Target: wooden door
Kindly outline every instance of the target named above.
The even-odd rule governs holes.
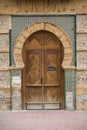
[[[45,31],[41,31],[34,34],[28,39],[27,40],[24,46],[23,53],[23,58],[25,63],[25,67],[23,71],[23,100],[24,108],[29,109],[63,109],[64,96],[63,75],[63,70],[61,66],[63,58],[63,48],[60,41],[59,42],[58,38],[51,33]]]

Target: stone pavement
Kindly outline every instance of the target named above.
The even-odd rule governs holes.
[[[38,111],[34,110],[36,111],[22,111],[20,112],[16,111],[8,112],[10,111],[4,112],[0,112],[0,130],[87,130],[87,111],[65,111],[49,110],[48,111],[44,110]]]

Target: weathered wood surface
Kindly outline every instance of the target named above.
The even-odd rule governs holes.
[[[26,42],[24,48],[23,54],[25,65],[25,67],[23,71],[24,74],[22,75],[24,76],[23,81],[26,83],[23,85],[24,91],[24,95],[23,96],[25,100],[24,101],[29,107],[29,109],[60,109],[59,104],[61,104],[61,108],[63,108],[64,90],[64,86],[63,88],[64,83],[63,76],[63,71],[61,67],[62,62],[63,58],[63,51],[62,46],[58,38],[56,37],[52,34],[48,32],[41,31],[32,35]],[[50,67],[50,71],[49,69]],[[26,76],[26,80],[25,78]]]
[[[83,14],[87,14],[87,0],[65,0],[65,3],[64,0],[2,0],[4,1],[0,0],[0,14],[43,14],[41,13],[46,14],[52,14],[56,13],[54,14],[61,13],[72,13]]]

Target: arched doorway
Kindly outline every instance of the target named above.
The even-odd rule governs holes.
[[[23,70],[23,80],[22,78],[23,84],[23,89],[22,93],[23,97],[23,105],[24,109],[63,109],[64,107],[64,75],[62,65],[63,58],[64,56],[64,52],[63,47],[61,42],[53,33],[46,31],[38,31],[34,33],[29,37],[28,37],[24,44],[22,53],[25,66]]]
[[[72,66],[71,62],[72,64],[73,52],[73,48],[71,43],[68,37],[64,31],[60,28],[50,23],[44,22],[37,22],[39,23],[35,23],[30,26],[29,26],[25,29],[22,31],[21,31],[16,40],[14,48],[14,55],[13,53],[16,68],[21,70],[22,71],[23,69],[23,75],[22,73],[23,78],[21,79],[22,81],[22,93],[23,109],[26,109],[28,105],[27,106],[28,102],[28,101],[26,97],[26,93],[27,89],[24,89],[29,87],[25,87],[26,85],[26,80],[25,76],[26,76],[25,72],[23,68],[25,68],[25,58],[23,54],[27,54],[24,51],[25,45],[27,45],[27,40],[34,36],[32,35],[35,34],[37,32],[41,32],[42,29],[45,32],[50,32],[50,34],[54,35],[57,40],[59,41],[58,44],[60,43],[61,46],[64,50],[64,54],[63,61],[63,63],[61,59],[61,63],[60,61],[62,67],[60,68],[64,68],[62,69],[61,70],[62,74],[60,75],[63,75],[63,69],[64,69],[65,72],[67,69],[71,70],[73,66]],[[40,102],[34,102],[41,105],[37,105],[38,107],[34,107],[36,109],[59,109],[60,107],[60,102],[59,105],[57,101],[57,108],[52,106],[51,108],[52,102],[47,104],[49,106],[47,107],[42,107],[41,103],[45,105],[44,103]],[[65,100],[64,101],[62,100],[61,108],[63,108],[63,104],[66,104],[67,100],[66,97],[66,89],[65,87],[65,92],[63,89],[64,93],[62,95],[64,96],[65,94],[65,99],[63,98],[61,98]],[[42,54],[46,54],[46,51],[41,51],[41,56],[42,58]],[[49,71],[51,71],[55,71],[55,67],[51,66],[51,69],[54,69]],[[32,108],[32,103],[33,105],[37,106],[31,102],[30,105],[31,103],[31,108],[29,107],[31,110]],[[43,82],[43,77],[41,77],[41,82]],[[41,92],[44,90],[42,89],[41,89],[40,93]],[[55,105],[56,107],[56,102],[54,103]],[[36,48],[37,46],[38,45],[34,46]],[[45,90],[47,89],[44,89],[45,93],[46,92]],[[63,57],[63,54],[63,53],[60,54],[62,54]],[[46,87],[41,87],[44,88]],[[42,98],[44,97],[43,95]],[[38,43],[37,41],[36,43]],[[63,52],[63,51],[62,49],[62,52]],[[44,59],[44,55],[43,58]],[[44,61],[46,60],[42,60]],[[49,70],[49,68],[47,69]],[[46,55],[45,56],[46,58]],[[65,78],[64,79],[65,81]],[[30,90],[29,91],[30,93]]]

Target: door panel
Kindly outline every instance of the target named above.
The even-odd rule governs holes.
[[[45,50],[45,84],[52,84],[50,85],[54,84],[58,84],[59,82],[58,69],[59,71],[58,67],[60,67],[58,64],[59,59],[58,50],[54,50],[50,49],[51,50]]]
[[[41,87],[38,87],[34,86],[36,87],[33,86],[31,87],[27,87],[26,92],[27,96],[26,94],[27,98],[27,101],[30,102],[34,103],[38,103],[42,101],[41,97],[42,97],[41,91]]]
[[[61,66],[62,61],[63,57],[62,45],[61,44],[57,37],[55,36],[51,33],[43,31],[41,31],[34,34],[26,41],[23,52],[24,56],[23,56],[25,64],[25,67],[23,71],[24,75],[24,81],[25,81],[23,86],[24,90],[23,94],[24,98],[24,109],[26,106],[26,109],[59,109],[63,108],[63,99],[64,95],[63,82],[63,70]]]
[[[41,74],[41,68],[40,70],[41,66],[41,51],[39,50],[26,50],[26,72],[27,76],[26,74],[27,78],[27,84],[40,84]]]
[[[61,97],[60,99],[61,95],[61,86],[60,77],[61,67],[60,62],[58,62],[60,59],[60,53],[59,51],[61,50],[55,49],[48,49],[50,50],[45,50],[45,82],[44,87],[45,85],[44,91],[45,89],[44,93],[45,99],[44,98],[45,102],[45,109],[59,109],[61,102]]]
[[[48,103],[46,102],[51,103],[57,103],[58,99],[58,87],[54,86],[49,86],[45,87],[44,91],[45,89],[45,94],[44,92],[45,96],[45,102]]]
[[[60,88],[57,86],[48,86],[50,87],[45,87],[44,91],[45,91],[44,95],[45,93],[44,97],[45,95],[45,109],[60,109],[60,105],[61,103],[59,98],[60,96],[59,97],[60,93],[59,94],[60,90],[59,92]],[[58,102],[58,100],[59,100],[59,101]]]
[[[41,82],[41,50],[35,50],[31,49],[33,50],[29,49],[29,51],[27,48],[26,53],[26,109],[42,109],[42,92],[41,85],[42,87]]]

